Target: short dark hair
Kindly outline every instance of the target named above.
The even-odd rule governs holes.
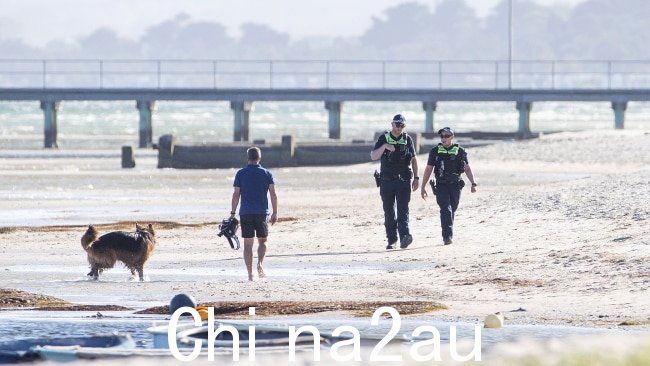
[[[247,150],[247,157],[249,161],[256,161],[260,159],[261,157],[261,152],[260,148],[256,147],[252,147]]]

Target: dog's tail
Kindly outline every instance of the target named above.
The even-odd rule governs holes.
[[[85,250],[89,250],[88,249],[91,245],[97,238],[98,237],[98,233],[94,226],[90,225],[89,226],[87,230],[81,238],[81,244],[84,249]]]

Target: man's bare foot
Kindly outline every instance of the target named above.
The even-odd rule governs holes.
[[[263,266],[260,264],[258,264],[257,267],[258,274],[260,278],[265,278],[266,276],[265,272],[264,271]]]

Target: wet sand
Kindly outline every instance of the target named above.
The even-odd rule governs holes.
[[[217,237],[216,223],[228,215],[234,170],[159,170],[151,152],[136,152],[137,167],[131,171],[119,168],[119,155],[111,153],[97,156],[47,158],[40,154],[27,158],[0,154],[1,189],[0,212],[0,282],[3,287],[52,296],[80,305],[117,305],[137,309],[166,305],[174,293],[191,293],[200,303],[256,301],[323,302],[363,302],[424,301],[444,304],[446,308],[429,312],[434,319],[475,322],[498,310],[506,314],[506,323],[582,325],[601,327],[624,326],[650,328],[650,133],[643,131],[599,131],[553,134],[538,140],[502,143],[469,149],[470,163],[480,185],[475,195],[464,189],[456,219],[454,245],[442,246],[436,205],[432,196],[425,202],[414,192],[411,204],[411,228],[415,241],[407,250],[385,251],[380,197],[370,174],[378,167],[372,163],[341,167],[303,167],[274,169],[282,221],[272,227],[266,264],[267,278],[248,283],[240,251],[233,251],[224,239]],[[145,268],[146,282],[134,281],[123,266],[105,272],[100,281],[88,281],[86,256],[78,242],[87,224],[126,223],[101,227],[100,232],[127,228],[133,222],[155,222],[158,246]],[[422,171],[427,155],[421,155],[420,164]]]

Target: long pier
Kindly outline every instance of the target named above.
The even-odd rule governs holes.
[[[425,118],[424,132],[435,131],[434,118],[438,103],[450,101],[481,102],[512,102],[519,114],[517,135],[522,138],[530,136],[530,116],[533,103],[551,101],[586,102],[609,102],[613,110],[614,129],[624,129],[626,104],[631,101],[650,101],[650,61],[518,61],[514,65],[499,61],[264,61],[86,60],[0,60],[0,101],[39,101],[44,114],[44,147],[49,148],[57,147],[57,115],[61,101],[81,100],[100,101],[134,100],[139,116],[139,147],[151,147],[153,111],[156,101],[229,101],[233,111],[234,141],[249,141],[251,104],[260,101],[321,101],[328,112],[329,138],[341,139],[341,111],[346,101],[398,101],[421,102]]]

